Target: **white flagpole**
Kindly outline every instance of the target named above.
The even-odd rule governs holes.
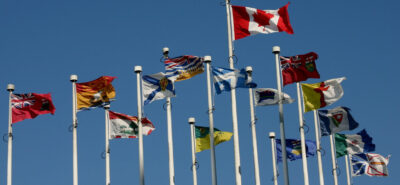
[[[319,175],[320,185],[324,185],[324,179],[322,163],[321,148],[320,143],[319,120],[317,113],[317,110],[315,110],[313,111],[314,115],[315,133],[316,139],[317,151],[317,155],[318,165]]]
[[[278,91],[279,107],[280,130],[281,137],[282,153],[282,158],[284,175],[284,179],[285,185],[289,185],[289,178],[287,160],[286,142],[285,131],[284,122],[282,98],[283,99],[282,93],[281,80],[281,67],[279,58],[280,48],[279,46],[274,46],[273,48],[273,52],[275,55],[276,67],[277,87]]]
[[[346,170],[347,181],[347,185],[351,185],[351,178],[349,170],[349,155],[345,155]]]
[[[274,132],[270,132],[269,135],[271,142],[272,161],[273,167],[273,177],[274,185],[278,185],[277,177],[278,179],[278,177],[276,165],[276,148],[275,143],[276,145],[275,138],[275,134]]]
[[[212,184],[213,185],[217,185],[216,165],[215,151],[214,138],[214,129],[213,110],[212,98],[211,85],[211,77],[210,70],[211,56],[205,56],[204,59],[205,64],[206,62],[207,78],[207,84],[208,102],[208,106],[209,124],[210,146],[211,164]]]
[[[139,166],[140,180],[139,178],[140,185],[144,185],[145,184],[144,173],[144,164],[143,145],[143,139],[142,120],[142,103],[141,96],[142,98],[141,91],[141,77],[142,67],[140,66],[135,66],[134,70],[136,74],[137,78],[137,95],[138,115],[138,130],[139,150]]]
[[[298,106],[299,118],[300,130],[301,146],[302,160],[303,164],[304,182],[305,185],[309,185],[308,167],[307,160],[306,145],[305,141],[304,126],[304,122],[302,106],[301,93],[300,83],[298,82],[296,83],[297,87],[297,92]]]
[[[12,142],[13,138],[12,129],[12,105],[11,103],[13,91],[14,91],[15,87],[13,84],[8,84],[7,87],[7,91],[9,91],[9,112],[8,127],[9,125],[8,132],[8,152],[7,171],[7,185],[11,185],[12,183]]]
[[[352,156],[353,155],[349,154],[348,153],[349,159],[350,170],[351,182],[353,181],[352,178],[354,175],[353,174],[354,170],[353,172],[352,158]]]
[[[256,133],[256,119],[255,115],[254,106],[253,89],[251,88],[249,88],[249,100],[250,106],[251,124],[252,137],[253,151],[253,159],[254,165],[255,181],[255,185],[260,185],[259,165],[258,155],[258,151]],[[246,69],[246,71],[250,77],[252,74],[252,68],[251,66],[247,66]]]
[[[330,139],[331,151],[332,167],[332,174],[334,178],[334,185],[338,185],[337,172],[337,171],[336,154],[334,153],[336,153],[334,141],[334,137],[331,133],[330,135]]]
[[[104,106],[105,112],[105,153],[106,171],[106,185],[110,185],[110,155],[109,138],[109,111],[110,105],[106,105]]]
[[[193,181],[193,185],[197,185],[197,176],[196,161],[196,157],[195,153],[196,151],[195,130],[194,126],[195,124],[195,118],[191,117],[188,119],[189,125],[190,123],[191,137],[191,141],[192,149],[191,147],[192,153],[192,163]]]
[[[239,139],[238,132],[237,109],[236,104],[236,90],[232,88],[231,93],[232,111],[233,137],[234,147],[235,167],[236,185],[242,185],[240,158]],[[230,4],[230,0],[226,0],[227,21],[228,33],[228,41],[229,57],[229,61],[230,69],[234,69],[233,52],[232,36],[231,29],[231,25]]]
[[[170,97],[167,97],[166,99],[167,111],[167,122],[168,138],[168,142],[169,160],[169,175],[170,185],[175,185],[175,176],[174,169],[173,146],[172,127],[171,108],[171,102]],[[167,47],[163,48],[163,52],[164,58],[168,58],[169,48],[165,48]]]
[[[77,110],[77,102],[76,87],[76,83],[78,79],[78,76],[76,75],[71,75],[70,78],[71,83],[72,81],[73,94],[73,98],[72,102],[73,106],[73,113],[72,117],[73,121],[72,127],[73,135],[73,185],[78,185],[78,164],[77,145],[77,121],[77,114],[76,116]]]

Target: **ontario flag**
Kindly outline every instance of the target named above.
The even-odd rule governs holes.
[[[314,52],[309,52],[309,53],[301,55],[299,55],[288,57],[281,56],[280,59],[282,71],[283,84],[284,86],[295,82],[305,81],[309,78],[315,78],[319,79],[320,77],[316,67],[315,60],[318,59],[318,55]]]
[[[289,34],[293,34],[293,30],[290,23],[288,11],[288,7],[290,3],[289,3],[284,6],[276,10],[261,10],[254,8],[248,7],[236,6],[232,5],[231,10],[233,17],[233,21],[232,25],[233,31],[233,40],[237,40],[248,36],[257,34],[261,33],[266,34],[278,32],[286,32]]]
[[[55,107],[52,102],[51,95],[50,93],[46,94],[26,93],[28,94],[13,94],[11,95],[12,117],[12,123],[14,123],[25,120],[26,119],[32,119],[42,114],[47,114],[49,113],[54,114],[55,112]]]

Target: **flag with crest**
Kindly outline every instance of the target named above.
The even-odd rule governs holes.
[[[150,103],[155,100],[167,98],[165,97],[175,97],[175,92],[174,85],[172,81],[168,79],[164,73],[160,72],[155,74],[149,75],[144,75],[142,78],[142,86],[143,90],[144,102],[145,105]]]
[[[189,55],[183,55],[185,56],[181,56],[174,58],[169,58],[164,61],[165,65],[165,76],[172,81],[180,81],[184,80],[189,79],[196,75],[204,72],[204,61],[202,57],[193,56]]]
[[[357,154],[362,153],[371,152],[375,151],[375,144],[372,143],[373,138],[369,136],[365,129],[364,129],[356,134],[347,135],[349,134],[340,134],[336,133],[335,136],[336,156],[336,157],[340,157],[349,154]]]
[[[12,117],[12,123],[14,123],[27,119],[32,119],[42,114],[47,114],[49,113],[54,114],[55,112],[55,107],[52,102],[51,94],[50,93],[46,94],[29,93],[27,94],[13,94],[11,95]]]
[[[111,83],[117,77],[106,76],[102,76],[97,79],[92,81],[81,83],[76,83],[77,103],[77,108],[78,110],[82,110],[95,107],[100,107],[110,103],[115,97],[116,94],[114,88]]]
[[[287,158],[291,161],[299,159],[303,158],[302,157],[301,152],[302,154],[301,142],[300,140],[294,139],[286,139],[286,144]],[[314,156],[316,153],[316,149],[317,149],[315,141],[308,140],[304,140],[306,141],[306,153],[307,157],[312,156]],[[278,162],[282,162],[282,150],[283,150],[280,139],[276,139],[277,159]]]
[[[315,78],[319,79],[320,77],[316,67],[315,60],[318,59],[318,55],[314,52],[310,52],[310,53],[288,57],[281,56],[280,58],[281,66],[282,73],[283,83],[284,86],[292,83],[304,81],[308,79],[309,78]]]
[[[352,130],[358,127],[359,123],[355,121],[353,117],[350,113],[350,109],[346,107],[342,107],[340,106],[333,109],[327,110],[318,110],[318,112],[320,120],[320,127],[322,136],[326,136],[335,133],[342,132],[340,131]]]
[[[109,117],[110,123],[109,127],[110,129],[109,135],[109,139],[120,138],[137,138],[138,134],[138,119],[136,116],[132,116],[124,114],[111,111],[109,111]],[[155,128],[151,121],[144,117],[141,121],[142,125],[142,129],[143,135],[149,135]]]

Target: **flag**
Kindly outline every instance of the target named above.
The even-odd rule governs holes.
[[[110,101],[112,101],[116,94],[114,88],[111,83],[116,77],[106,76],[102,76],[97,79],[92,81],[81,83],[76,83],[77,103],[77,109],[80,110],[87,109],[93,107],[98,107],[103,106],[110,103]]]
[[[325,107],[337,101],[342,97],[344,93],[341,84],[342,81],[345,80],[345,76],[341,78],[331,79],[320,83],[308,84],[301,84],[302,86],[303,95],[305,110],[305,112]]]
[[[155,74],[150,75],[146,75],[142,77],[142,86],[143,90],[144,102],[145,105],[150,103],[155,100],[162,99],[168,97],[175,97],[175,91],[173,82],[171,80],[167,79],[164,73],[160,72]]]
[[[120,138],[136,138],[138,135],[138,119],[136,116],[132,116],[119,113],[111,111],[109,111],[109,117],[110,121],[109,130],[109,139]],[[143,135],[149,135],[155,128],[151,121],[150,122],[146,117],[142,118],[142,129]]]
[[[342,132],[340,131],[352,130],[358,127],[359,123],[355,121],[351,114],[350,113],[350,109],[346,107],[336,107],[336,108],[328,110],[319,110],[318,112],[320,120],[320,127],[322,136],[326,136],[335,133]]]
[[[55,107],[52,102],[51,95],[50,93],[46,94],[27,93],[29,94],[12,94],[11,96],[12,118],[12,123],[14,123],[25,120],[26,119],[32,119],[42,114],[46,114],[50,113],[54,115],[55,111]]]
[[[222,93],[222,91],[231,91],[231,89],[240,88],[253,88],[257,86],[256,84],[252,82],[252,78],[247,73],[245,69],[241,69],[240,71],[236,69],[231,69],[218,67],[214,67],[213,66],[212,71],[214,78],[214,84],[217,95]]]
[[[352,176],[368,175],[369,176],[388,176],[388,170],[389,156],[385,158],[384,156],[378,154],[372,153],[364,153],[360,154],[356,154],[351,156],[351,160],[352,170],[353,168]]]
[[[235,6],[231,6],[231,10],[233,18],[232,28],[233,32],[233,40],[237,40],[248,36],[257,34],[261,33],[266,34],[285,31],[289,34],[293,34],[293,30],[290,24],[288,10],[289,3],[284,6],[276,10],[260,10],[255,8],[247,7]]]
[[[281,66],[282,73],[283,83],[284,86],[295,82],[305,81],[309,78],[315,78],[319,79],[320,77],[316,67],[315,60],[318,59],[318,55],[313,52],[312,52],[302,55],[293,56],[289,57],[285,57],[281,56],[280,58]]]
[[[254,94],[256,106],[260,106],[275,105],[279,103],[278,90],[270,88],[257,88],[255,89],[254,90]],[[287,104],[293,103],[295,100],[291,98],[288,94],[284,93],[283,94],[283,99],[282,103]]]
[[[166,77],[172,81],[180,81],[184,80],[189,79],[196,75],[204,72],[204,67],[203,63],[204,61],[202,57],[193,56],[189,55],[183,55],[185,56],[181,56],[174,58],[169,58],[164,61],[165,65],[165,73]]]
[[[364,129],[356,134],[350,135],[340,134],[336,133],[335,136],[336,153],[336,157],[340,157],[349,154],[355,154],[375,151],[375,144],[372,143],[372,137],[370,137],[367,133],[365,129]]]
[[[286,139],[286,144],[287,158],[291,161],[299,159],[303,158],[302,157],[301,153],[302,153],[301,145],[301,141],[300,140],[292,139]],[[315,141],[308,140],[304,140],[306,141],[306,157],[313,156],[316,154],[317,149]],[[278,162],[282,162],[282,148],[281,141],[280,139],[276,139],[277,159]]]
[[[196,153],[205,150],[210,149],[210,142],[209,127],[207,127],[195,126],[196,146]],[[214,128],[214,146],[215,146],[223,142],[228,141],[230,140],[233,134],[230,132],[222,131],[218,130],[220,129]]]

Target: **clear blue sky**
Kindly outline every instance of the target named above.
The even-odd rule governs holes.
[[[16,93],[51,93],[56,107],[55,116],[43,115],[34,119],[16,123],[14,127],[13,185],[72,185],[72,133],[68,131],[72,118],[72,87],[68,77],[72,74],[77,74],[80,82],[90,81],[102,75],[116,76],[114,83],[118,99],[110,105],[112,110],[133,115],[137,114],[135,65],[142,65],[144,74],[152,74],[165,70],[160,60],[162,47],[170,47],[170,56],[189,54],[198,56],[211,55],[215,66],[228,67],[226,12],[221,0],[196,0],[142,1],[124,0],[115,1],[105,0],[0,0],[0,106],[0,133],[7,133],[8,109],[8,95],[5,88],[8,83],[16,84]],[[393,184],[400,181],[399,150],[396,142],[400,127],[398,122],[399,102],[396,75],[400,66],[397,62],[399,46],[398,2],[393,0],[375,1],[323,1],[312,0],[308,1],[292,1],[289,7],[290,20],[294,30],[294,36],[283,33],[251,36],[235,42],[235,53],[239,60],[235,67],[254,66],[254,79],[261,87],[276,88],[275,67],[272,46],[279,45],[284,56],[315,52],[320,54],[316,64],[322,78],[306,81],[312,83],[343,76],[348,77],[343,83],[345,94],[341,100],[326,108],[332,108],[341,105],[351,108],[353,115],[360,125],[353,133],[365,128],[374,139],[377,153],[384,155],[392,154],[389,166],[390,177],[385,178],[355,177],[353,183],[366,185],[383,184]],[[175,83],[177,97],[172,99],[173,108],[172,112],[176,185],[192,184],[190,134],[187,119],[192,116],[196,118],[198,125],[208,126],[206,78],[205,73],[188,80]],[[105,161],[99,156],[104,149],[104,109],[79,112],[78,143],[79,185],[105,184]],[[164,99],[144,106],[146,116],[155,124],[156,130],[144,139],[145,177],[147,185],[168,184],[168,159],[166,113],[163,109]],[[115,185],[138,184],[138,145],[135,139],[111,140],[111,183]],[[262,184],[272,184],[272,170],[270,144],[268,133],[272,131],[279,133],[278,107],[257,107],[257,134]],[[237,99],[242,177],[243,185],[254,185],[248,89],[239,89],[237,93]],[[218,181],[220,185],[231,185],[235,183],[234,170],[233,141],[216,146]],[[230,93],[224,93],[215,97],[215,127],[227,131],[232,131]],[[299,138],[297,104],[284,105],[287,138]],[[199,184],[211,184],[209,150],[197,154],[200,167],[198,171]],[[278,9],[288,1],[244,1],[234,0],[232,4],[265,9]],[[332,185],[329,138],[322,138],[322,146],[327,154],[323,157],[325,184]],[[302,163],[298,161],[289,162],[290,184],[297,185],[303,184]],[[0,184],[6,184],[7,143],[0,142]],[[309,157],[310,184],[318,184],[317,158]],[[306,113],[305,118],[310,130],[306,135],[306,139],[315,139],[312,113]],[[341,185],[346,183],[344,158],[338,159],[341,174],[338,179]],[[289,85],[283,90],[294,98],[296,97],[295,85]],[[283,185],[283,170],[279,165],[280,173],[279,182]]]

